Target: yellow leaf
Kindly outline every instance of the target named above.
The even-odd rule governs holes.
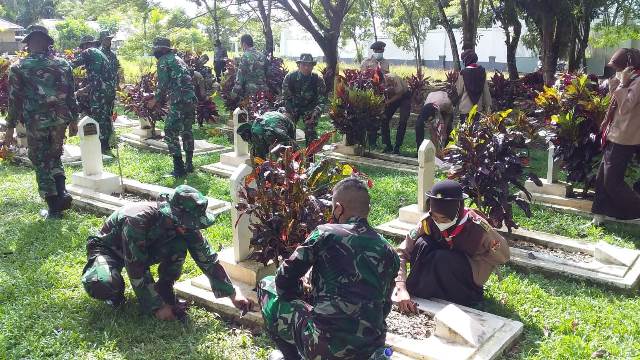
[[[353,174],[354,170],[350,165],[347,164],[343,165],[342,174],[342,175],[346,176],[351,175]]]

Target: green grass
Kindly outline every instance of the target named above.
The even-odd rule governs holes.
[[[188,323],[163,323],[139,314],[134,296],[129,286],[127,304],[118,312],[85,295],[80,282],[80,275],[86,259],[84,247],[87,236],[98,229],[104,218],[71,210],[62,221],[48,222],[40,219],[38,212],[44,204],[38,197],[33,170],[0,162],[0,257],[0,359],[76,359],[265,359],[273,344],[264,336],[255,336],[219,319],[216,315],[197,307],[190,308]],[[523,322],[526,327],[522,339],[507,355],[507,359],[588,359],[595,350],[604,349],[610,354],[609,359],[640,359],[640,301],[635,294],[626,294],[582,281],[524,273],[509,266],[502,266],[497,275],[492,275],[486,286],[486,301],[480,309]],[[640,248],[640,230],[624,225],[590,226],[588,218],[534,205],[532,218],[526,218],[518,208],[513,214],[522,227],[592,241],[602,240],[627,248]],[[123,177],[170,187],[186,182],[214,198],[230,201],[228,180],[197,172],[179,181],[167,176],[172,166],[169,156],[121,145],[119,151]],[[415,203],[417,192],[415,175],[364,167],[363,171],[373,178],[371,224],[375,225],[394,219],[400,207]],[[219,216],[215,225],[205,231],[205,236],[215,249],[231,245],[231,223],[229,214]],[[208,126],[194,129],[195,137],[226,145],[230,144],[228,139]],[[540,175],[546,174],[546,151],[532,151],[531,169]],[[183,280],[201,274],[189,257],[184,268]],[[218,161],[219,154],[194,157],[195,166]],[[403,152],[412,152],[412,132],[409,128]],[[118,161],[105,164],[107,171],[119,173]],[[319,124],[320,133],[330,129],[330,122],[324,117]],[[68,177],[81,167],[66,167]]]

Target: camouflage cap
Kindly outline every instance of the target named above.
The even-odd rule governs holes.
[[[109,38],[109,39],[113,39],[114,35],[111,34],[110,31],[106,30],[104,30],[100,32],[99,36],[98,41],[101,42],[106,39]]]
[[[86,35],[81,37],[79,46],[81,47],[87,44],[94,44],[94,45],[98,43],[92,35]]]
[[[173,193],[160,195],[167,200],[161,204],[159,209],[161,213],[171,218],[178,225],[183,226],[191,230],[203,229],[212,225],[215,221],[215,217],[207,212],[208,200],[205,196],[193,187],[186,185],[179,185]]]
[[[26,35],[22,41],[22,43],[28,43],[33,37],[38,35],[43,36],[51,43],[49,44],[53,44],[54,42],[53,38],[48,34],[48,30],[46,27],[39,25],[32,25],[27,28],[27,30],[28,34]]]
[[[386,43],[385,43],[382,41],[375,41],[370,47],[371,49],[376,50],[384,50],[385,46],[386,48]]]
[[[309,63],[315,65],[316,65],[316,61],[313,58],[311,54],[307,53],[303,53],[299,56],[301,57],[295,62],[298,63]]]
[[[153,43],[154,50],[156,48],[162,48],[171,49],[171,42],[168,38],[160,37],[156,37]]]

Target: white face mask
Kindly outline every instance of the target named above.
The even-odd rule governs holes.
[[[622,73],[623,72],[620,71],[616,72],[615,77],[617,79],[621,81],[622,81]]]
[[[441,223],[437,222],[434,220],[435,225],[437,226],[440,231],[443,231],[451,227],[456,224],[458,217],[458,215],[456,215],[456,216],[452,221],[445,223]]]
[[[375,59],[379,61],[383,59],[383,53],[374,53],[373,55]]]

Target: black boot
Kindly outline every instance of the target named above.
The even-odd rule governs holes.
[[[173,159],[173,163],[174,169],[172,173],[171,174],[172,176],[178,178],[183,177],[186,175],[183,161],[182,156],[174,156]]]
[[[62,212],[58,206],[58,196],[49,196],[45,198],[45,200],[48,206],[48,211],[42,213],[46,219],[60,219],[62,216]]]
[[[57,192],[58,193],[57,200],[58,201],[57,206],[61,211],[67,210],[71,208],[72,201],[72,197],[66,190],[65,179],[65,175],[59,175],[54,178]]]
[[[186,173],[193,173],[194,171],[193,164],[192,159],[193,161],[193,151],[186,151],[185,154],[186,154],[186,158],[185,169]]]

